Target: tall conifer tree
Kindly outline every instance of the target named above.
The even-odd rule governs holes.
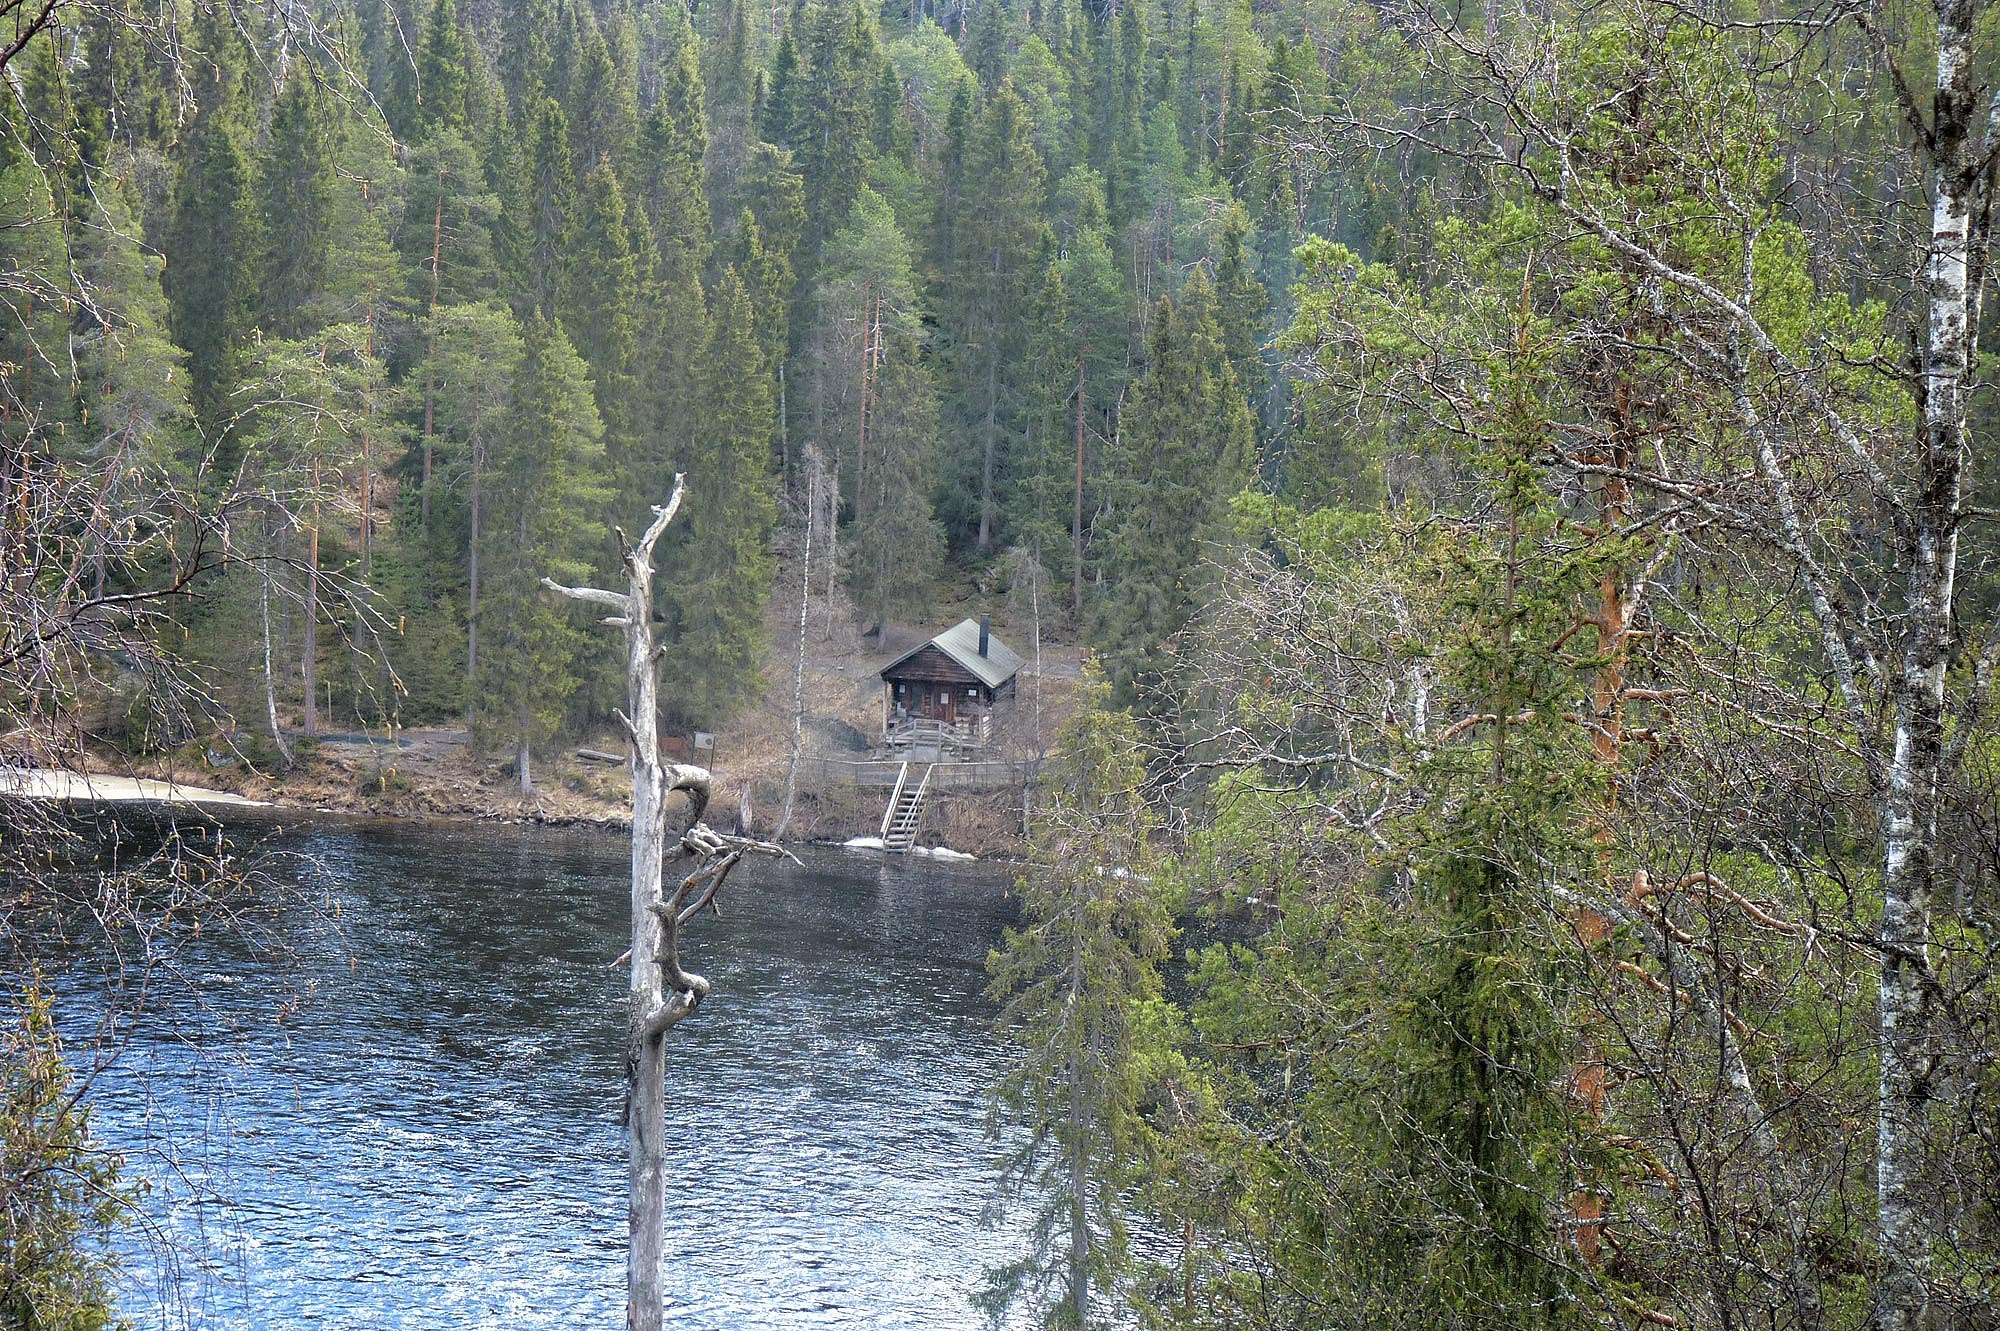
[[[320,94],[308,69],[298,65],[273,107],[267,141],[257,178],[256,199],[260,239],[256,294],[260,326],[278,336],[298,338],[329,319],[327,302],[336,219],[336,181],[333,153]]]
[[[688,466],[689,528],[667,563],[675,626],[674,649],[668,654],[662,692],[664,705],[693,722],[721,722],[762,692],[761,659],[766,642],[764,615],[776,567],[770,546],[776,523],[776,480],[770,465],[770,443],[775,427],[772,382],[756,338],[746,287],[731,267],[717,283],[702,385],[700,444]]]
[[[586,578],[606,530],[600,516],[609,496],[603,477],[602,431],[584,365],[555,321],[535,313],[525,323],[521,364],[514,377],[508,420],[493,461],[492,512],[482,564],[491,574],[479,618],[483,651],[474,693],[473,728],[484,743],[511,746],[522,793],[533,792],[532,753],[558,731],[580,682],[579,661],[586,639],[569,608],[541,591],[542,577],[573,584]]]
[[[531,214],[526,237],[526,297],[532,313],[535,309],[554,320],[564,316],[563,299],[570,287],[569,249],[576,204],[576,182],[570,149],[567,119],[558,101],[545,97],[537,114],[528,165],[528,184]]]
[[[955,263],[945,304],[954,384],[962,415],[965,449],[958,466],[973,508],[962,517],[978,550],[989,550],[1001,537],[1002,501],[1014,444],[1022,435],[1021,421],[1032,397],[1024,380],[1029,309],[1038,284],[1044,198],[1044,168],[1029,138],[1024,108],[1009,86],[1001,88],[981,115],[967,159],[966,179],[956,225]]]
[[[1147,363],[1124,412],[1113,480],[1114,527],[1105,562],[1109,591],[1095,606],[1096,633],[1116,695],[1127,701],[1142,696],[1158,707],[1172,639],[1201,603],[1198,566],[1217,541],[1228,502],[1253,477],[1254,425],[1223,344],[1212,283],[1197,267],[1178,298],[1161,301],[1147,345]]]

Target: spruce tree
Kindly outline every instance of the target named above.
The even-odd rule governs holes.
[[[530,312],[537,311],[554,320],[565,316],[563,300],[570,288],[569,249],[576,204],[576,184],[569,143],[568,124],[560,103],[545,97],[535,118],[526,182],[531,213],[525,234],[525,283]]]
[[[795,10],[773,75],[772,98],[767,115],[767,136],[792,150],[806,189],[806,228],[801,252],[803,272],[809,273],[827,238],[844,218],[863,179],[865,159],[872,149],[870,105],[880,57],[875,21],[862,4],[837,5],[812,0]],[[793,53],[790,73],[784,61],[787,48]]]
[[[551,50],[558,21],[556,0],[519,0],[503,8],[499,61],[500,78],[516,127],[530,126],[539,115],[542,100],[551,90],[550,74]]]
[[[1163,300],[1157,308],[1147,346],[1147,362],[1125,408],[1112,479],[1113,530],[1105,561],[1107,592],[1095,605],[1095,634],[1117,697],[1128,701],[1144,697],[1151,708],[1164,705],[1171,641],[1202,603],[1200,562],[1214,551],[1228,503],[1254,476],[1254,426],[1223,345],[1213,287],[1198,267],[1177,299]]]
[[[327,307],[328,285],[333,272],[331,247],[334,237],[337,180],[324,108],[315,81],[303,65],[298,66],[273,107],[266,145],[258,173],[255,198],[260,242],[256,275],[256,306],[260,326],[277,336],[296,338],[325,323],[334,312]]]
[[[703,50],[700,72],[704,79],[709,141],[706,178],[714,231],[719,236],[731,236],[742,207],[739,191],[742,172],[758,137],[753,104],[761,71],[753,68],[750,20],[744,0],[725,0],[720,6],[703,6],[702,12],[719,14]],[[671,75],[663,78],[662,99],[667,99]]]
[[[706,273],[713,231],[705,189],[704,162],[707,147],[702,86],[694,39],[681,19],[680,44],[669,57],[661,79],[660,95],[644,118],[640,132],[639,198],[648,214],[664,271],[681,281]]]
[[[568,337],[590,368],[600,414],[604,419],[614,455],[635,427],[632,377],[636,332],[637,270],[626,222],[627,206],[611,161],[602,158],[583,180],[567,247],[567,293],[560,305]]]
[[[1262,362],[1262,347],[1266,333],[1269,305],[1266,289],[1256,276],[1248,246],[1250,220],[1241,204],[1232,202],[1223,216],[1215,274],[1218,314],[1226,351],[1240,387],[1250,399],[1255,415],[1269,377]]]
[[[1044,171],[1029,137],[1024,108],[1010,87],[1002,87],[987,105],[974,133],[956,226],[955,261],[944,304],[953,386],[961,410],[962,452],[954,468],[971,500],[971,511],[959,515],[977,550],[991,549],[1002,535],[1002,496],[1007,483],[1014,443],[1022,434],[1022,420],[1032,396],[1024,382],[1028,315],[1040,275]]]
[[[634,81],[624,76],[618,66],[618,54],[599,32],[588,32],[573,83],[563,100],[569,118],[573,160],[590,166],[608,158],[621,173],[632,169],[637,150],[640,118]]]
[[[199,421],[212,432],[226,419],[234,378],[231,347],[245,332],[254,274],[256,225],[250,197],[250,172],[234,118],[224,112],[199,117],[188,139],[174,188],[172,221],[165,247],[168,261],[164,278],[175,341],[187,352],[191,382],[190,397]]]
[[[444,130],[463,136],[472,126],[468,99],[473,78],[471,70],[472,56],[459,24],[454,0],[435,0],[425,21],[418,61],[418,108],[416,116],[416,136],[431,137]]]
[[[579,659],[588,639],[569,608],[540,589],[542,577],[573,584],[587,577],[606,531],[601,516],[608,500],[600,425],[585,366],[555,321],[536,313],[524,323],[521,362],[514,376],[507,420],[492,459],[492,510],[480,566],[490,572],[479,613],[481,652],[472,715],[475,736],[484,744],[512,747],[522,794],[533,793],[532,753],[556,733],[581,682]]]
[[[1047,800],[1031,826],[1032,865],[1016,884],[1022,919],[988,957],[989,994],[1003,1004],[998,1030],[1010,1051],[997,1094],[1001,1111],[1026,1132],[1004,1161],[1004,1199],[1027,1199],[1034,1212],[1025,1253],[991,1271],[979,1301],[999,1320],[1010,1308],[1026,1307],[1041,1328],[1103,1326],[1132,1259],[1127,1224],[1133,1189],[1157,1147],[1144,1113],[1152,1087],[1147,1068],[1159,1061],[1175,1027],[1163,995],[1162,971],[1175,935],[1173,890],[1152,845],[1159,821],[1145,801],[1139,734],[1131,716],[1111,710],[1101,678],[1087,665],[1078,714],[1063,728],[1043,786]]]
[[[690,501],[687,532],[666,561],[664,582],[673,610],[674,635],[662,682],[663,705],[690,722],[720,723],[762,694],[761,660],[766,644],[765,612],[776,567],[771,547],[776,521],[776,480],[770,464],[775,421],[772,380],[757,340],[746,288],[732,267],[719,279],[708,324],[710,333],[702,386],[700,441],[687,470]]]

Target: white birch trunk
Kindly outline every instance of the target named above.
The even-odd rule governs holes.
[[[267,565],[259,569],[259,599],[263,656],[262,662],[264,690],[269,728],[275,745],[285,766],[289,768],[294,762],[293,754],[283,735],[277,707],[273,667],[273,652],[270,613],[270,573]]]
[[[1952,638],[1952,608],[1969,439],[1966,418],[1971,348],[1969,271],[1971,220],[1985,156],[1975,136],[1974,30],[1979,11],[1975,0],[1944,0],[1938,7],[1938,58],[1929,179],[1933,218],[1924,283],[1929,313],[1923,364],[1924,420],[1918,491],[1913,504],[1903,652],[1894,682],[1895,731],[1883,792],[1883,902],[1879,936],[1882,953],[1879,999],[1880,1054],[1877,1169],[1878,1217],[1882,1272],[1876,1287],[1875,1320],[1879,1331],[1918,1331],[1927,1318],[1928,1234],[1935,1201],[1924,1189],[1930,1070],[1931,987],[1929,937],[1944,770],[1945,685]]]
[[[811,593],[811,574],[813,539],[818,499],[818,476],[816,470],[808,473],[807,517],[801,575],[801,601],[795,659],[793,711],[793,733],[787,769],[784,802],[780,818],[772,835],[774,840],[781,840],[788,827],[795,800],[797,771],[803,743],[803,687]]]

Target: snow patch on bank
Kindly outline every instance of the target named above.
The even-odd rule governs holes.
[[[79,802],[155,802],[173,804],[272,807],[267,803],[226,792],[182,785],[177,782],[99,774],[89,774],[43,769],[14,769],[0,771],[0,794],[24,798]]]
[[[943,847],[911,847],[907,854],[944,861],[963,862],[975,861],[977,856]],[[862,836],[850,839],[840,844],[848,849],[881,851],[887,849],[881,837]]]

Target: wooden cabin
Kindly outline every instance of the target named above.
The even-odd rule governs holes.
[[[1014,697],[1022,658],[990,633],[990,620],[967,619],[899,657],[879,672],[884,682],[882,741],[893,748],[930,747],[943,751],[981,748],[992,739],[992,717],[995,704]]]

